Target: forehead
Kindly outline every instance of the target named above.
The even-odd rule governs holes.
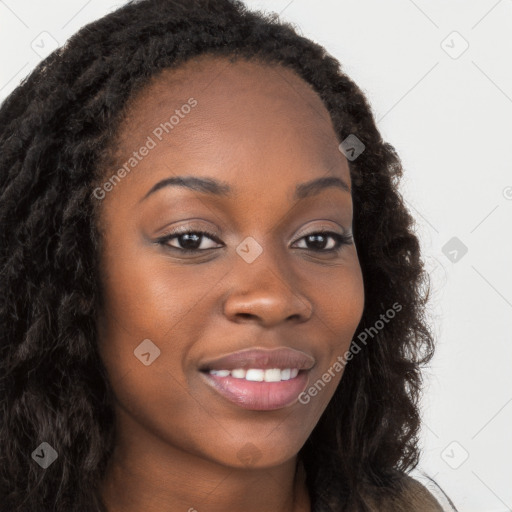
[[[248,114],[254,116],[261,107],[278,109],[265,113],[271,115],[296,112],[297,118],[304,114],[313,116],[312,125],[314,120],[329,123],[331,118],[322,101],[310,85],[290,69],[277,64],[239,58],[233,62],[226,57],[207,55],[203,55],[192,59],[177,67],[165,69],[157,75],[132,99],[129,111],[141,121],[146,120],[151,121],[159,109],[164,109],[188,98],[193,95],[201,104],[203,113],[215,113],[217,117],[224,118],[230,116]],[[231,112],[224,107],[230,106],[245,107]]]
[[[313,88],[293,71],[278,64],[269,64],[241,59],[232,62],[227,58],[208,55],[190,60],[176,68],[163,70],[131,100],[120,128],[117,149],[117,160],[123,161],[147,140],[148,135],[153,138],[157,146],[146,159],[167,167],[167,173],[180,174],[177,169],[193,163],[194,169],[186,169],[200,175],[200,169],[211,175],[212,162],[215,164],[214,174],[223,173],[223,179],[233,182],[251,175],[250,170],[257,168],[260,179],[265,177],[265,170],[274,175],[277,170],[282,178],[297,176],[297,182],[327,174],[341,176],[349,183],[349,169],[345,158],[338,148],[339,143],[326,107]],[[147,180],[147,173],[135,179]],[[189,109],[192,99],[196,106]]]

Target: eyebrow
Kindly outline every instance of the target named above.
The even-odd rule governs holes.
[[[177,187],[181,187],[196,191],[221,197],[231,198],[233,194],[233,191],[229,184],[213,178],[208,178],[192,176],[174,176],[157,182],[146,194],[139,202],[140,203],[152,194],[161,189],[168,186]],[[320,177],[304,183],[298,184],[295,188],[293,199],[298,200],[313,196],[328,188],[338,188],[350,194],[351,192],[350,188],[345,181],[337,177]]]

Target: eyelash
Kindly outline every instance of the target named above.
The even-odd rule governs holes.
[[[166,246],[170,249],[186,253],[193,253],[204,252],[214,248],[202,249],[189,249],[169,246],[168,242],[174,238],[188,234],[194,234],[202,236],[206,235],[209,238],[218,243],[222,243],[218,239],[214,233],[206,230],[192,230],[188,229],[182,230],[178,229],[165,235],[156,240],[156,243]],[[324,230],[309,233],[296,240],[298,241],[313,235],[319,235],[328,236],[334,238],[336,242],[336,246],[333,248],[325,250],[321,249],[317,250],[313,249],[304,249],[319,253],[335,253],[340,252],[343,246],[352,244],[354,238],[349,234],[340,234],[332,231]]]

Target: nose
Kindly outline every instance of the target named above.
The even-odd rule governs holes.
[[[249,264],[243,261],[237,262],[232,275],[231,290],[224,303],[224,315],[235,323],[248,322],[256,322],[266,327],[274,326],[284,322],[304,323],[311,317],[313,310],[312,304],[297,285],[298,276],[293,274],[289,268],[285,269],[283,264],[275,260],[271,261],[270,257],[260,258]]]

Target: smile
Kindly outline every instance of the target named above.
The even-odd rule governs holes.
[[[294,368],[283,369],[275,368],[273,369],[248,369],[218,370],[211,370],[208,374],[220,377],[226,377],[231,376],[238,379],[244,379],[248,381],[261,382],[275,382],[286,381],[297,377],[300,369]]]
[[[267,411],[279,409],[289,406],[298,401],[298,397],[307,387],[309,376],[309,370],[288,369],[269,369],[265,370],[259,369],[237,370],[212,370],[200,373],[210,388],[224,398],[242,408],[257,411]],[[243,371],[245,375],[241,376]]]

